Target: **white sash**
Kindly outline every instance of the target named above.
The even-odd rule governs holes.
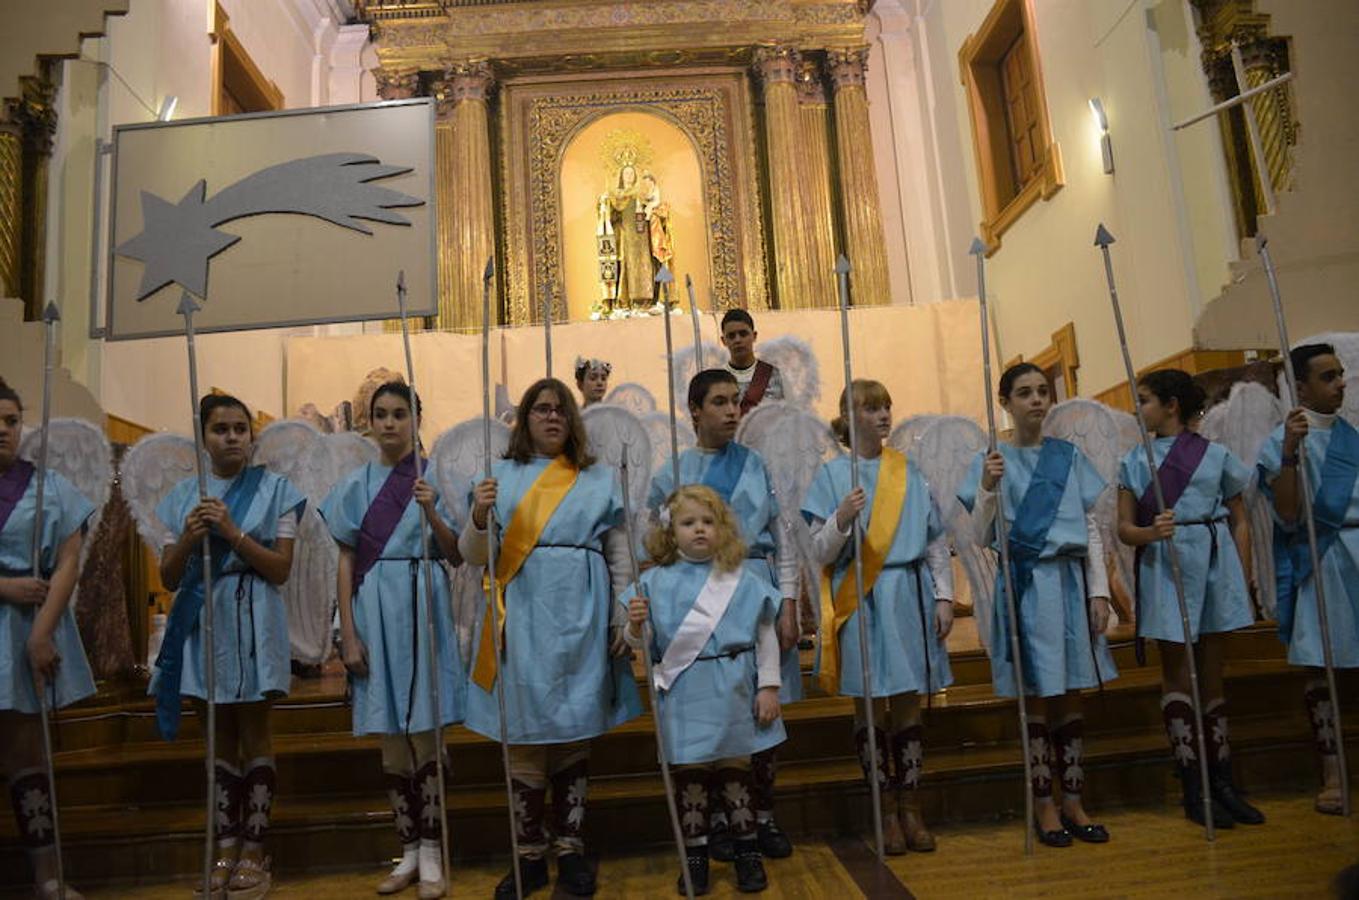
[[[668,690],[680,674],[688,668],[699,655],[726,611],[742,576],[741,567],[732,572],[719,572],[714,568],[699,593],[691,609],[684,618],[654,671],[655,684],[658,690]]]

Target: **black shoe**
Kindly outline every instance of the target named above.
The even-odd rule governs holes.
[[[592,896],[596,890],[596,878],[593,870],[583,855],[579,853],[569,853],[558,857],[558,871],[557,886],[567,893],[576,896]]]
[[[549,874],[546,860],[522,858],[518,861],[523,893],[526,897],[536,890],[549,885]],[[498,884],[495,891],[496,900],[516,900],[516,887],[513,869]]]
[[[1053,830],[1045,830],[1035,822],[1035,831],[1040,843],[1046,846],[1058,848],[1070,847],[1073,842],[1072,834],[1064,828]]]
[[[706,895],[710,890],[709,867],[709,855],[707,845],[686,847],[687,865],[694,896]],[[683,873],[677,880],[677,891],[682,896],[687,896]]]
[[[1110,839],[1110,835],[1104,825],[1098,824],[1079,825],[1063,813],[1060,818],[1064,829],[1073,837],[1083,842],[1097,844],[1107,843]]]
[[[732,862],[735,857],[735,843],[727,823],[723,823],[711,825],[708,847],[710,859],[721,862]]]
[[[1200,826],[1205,826],[1203,797],[1200,771],[1197,765],[1180,766],[1179,773],[1182,783],[1183,805],[1186,818]],[[1216,798],[1211,797],[1211,808],[1214,827],[1218,829],[1230,829],[1234,827],[1235,821],[1231,814]]]
[[[1229,763],[1215,765],[1210,773],[1210,791],[1214,806],[1214,823],[1218,824],[1217,807],[1221,806],[1237,824],[1257,825],[1265,823],[1265,815],[1240,796],[1234,784]]]
[[[772,818],[757,824],[757,841],[760,851],[765,858],[780,859],[789,857],[794,850],[790,840]]]
[[[737,842],[735,861],[735,866],[738,891],[745,893],[763,892],[768,886],[768,879],[764,869],[762,857],[757,843],[753,838]]]

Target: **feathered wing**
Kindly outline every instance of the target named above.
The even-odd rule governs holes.
[[[920,470],[929,485],[941,515],[954,551],[964,570],[971,593],[973,614],[979,637],[989,651],[995,578],[998,567],[994,552],[976,541],[970,515],[957,499],[957,492],[973,460],[987,445],[986,435],[972,419],[958,416],[934,416],[917,438],[912,439],[906,448],[899,447]]]
[[[265,466],[269,471],[287,478],[309,501],[309,506],[318,503],[324,496],[328,467],[318,470],[316,449],[323,438],[320,430],[304,419],[287,419],[275,422],[266,427],[255,440],[252,463]]]
[[[664,412],[653,412],[640,417],[639,421],[647,433],[652,451],[651,468],[653,472],[668,461],[671,455],[670,422],[668,414]],[[676,418],[676,430],[679,452],[683,452],[696,444],[696,436],[690,423],[684,418]]]
[[[604,400],[606,404],[617,405],[627,409],[635,415],[640,416],[656,411],[657,407],[655,398],[647,388],[635,382],[624,382],[611,389]]]
[[[1275,428],[1283,421],[1285,410],[1283,402],[1262,385],[1252,382],[1241,382],[1234,385],[1227,401],[1219,404],[1205,414],[1198,430],[1205,437],[1223,444],[1246,465],[1253,475],[1243,497],[1251,532],[1252,562],[1260,605],[1267,616],[1273,616],[1277,603],[1273,549],[1273,519],[1269,503],[1259,488],[1255,469],[1261,446]]]
[[[781,522],[791,537],[814,610],[819,613],[820,571],[813,549],[810,529],[801,514],[802,502],[821,464],[841,452],[838,443],[827,424],[808,410],[788,401],[767,401],[754,409],[742,420],[735,439],[759,453],[768,467]]]
[[[935,422],[944,417],[937,414],[919,414],[904,419],[893,428],[886,442],[895,449],[908,455],[914,452],[916,442],[920,439],[921,435]]]
[[[1345,400],[1340,411],[1350,424],[1359,429],[1359,374],[1349,374],[1345,380]]]
[[[672,322],[672,328],[678,329],[675,333],[676,342],[685,344],[674,351],[673,374],[677,399],[686,397],[688,383],[699,370],[695,350],[691,340],[684,342],[684,332],[677,319]],[[704,369],[719,368],[727,363],[729,356],[726,349],[704,340],[702,365]]]
[[[112,448],[102,428],[80,418],[56,418],[50,420],[47,459],[49,469],[60,474],[94,505],[95,511],[89,521],[86,539],[82,544],[80,566],[82,571],[92,545],[91,539],[96,534],[111,492],[113,473]],[[41,439],[41,428],[23,434],[19,450],[21,457],[36,463]],[[77,604],[79,597],[74,594],[70,603]]]
[[[801,338],[789,334],[760,344],[759,357],[779,368],[784,389],[784,400],[794,405],[809,409],[821,396],[821,386],[818,360],[809,343]]]
[[[1076,398],[1058,404],[1050,410],[1043,427],[1045,435],[1063,439],[1075,444],[1090,461],[1107,484],[1097,501],[1094,512],[1100,528],[1108,566],[1112,557],[1111,585],[1116,610],[1124,621],[1131,619],[1134,597],[1133,550],[1117,539],[1117,499],[1120,462],[1128,449],[1141,442],[1135,418],[1092,400]]]
[[[647,430],[635,415],[622,407],[606,405],[595,405],[584,410],[582,416],[592,454],[600,464],[619,470],[626,454],[627,466],[627,487],[632,518],[629,524],[634,536],[640,537],[647,518],[646,500],[651,476],[652,448]]]
[[[176,434],[158,433],[141,438],[124,456],[121,468],[121,485],[123,494],[132,512],[140,537],[156,552],[177,537],[157,517],[155,509],[176,484],[196,474],[195,445],[191,439]]]

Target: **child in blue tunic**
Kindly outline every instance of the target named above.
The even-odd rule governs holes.
[[[492,513],[496,532],[497,615],[502,636],[497,640],[489,613],[481,618],[468,692],[467,727],[497,741],[501,733],[497,691],[503,685],[519,856],[517,863],[525,893],[547,885],[549,840],[543,824],[548,784],[554,801],[553,848],[558,861],[558,885],[569,894],[592,895],[597,880],[584,855],[583,827],[586,810],[590,740],[641,713],[641,704],[622,631],[622,611],[613,600],[628,586],[630,565],[621,494],[614,469],[594,462],[576,401],[564,383],[552,378],[536,381],[521,398],[505,459],[494,465],[493,476],[475,485],[471,495],[471,521],[460,539],[463,556],[474,566],[488,562],[487,525]],[[497,898],[516,896],[513,870],[496,887]]]
[[[854,579],[852,530],[855,519],[863,517],[865,551],[863,596],[867,606],[874,721],[870,723],[861,704],[855,704],[855,745],[866,779],[876,778],[885,801],[883,831],[885,850],[891,855],[935,849],[935,840],[922,821],[916,795],[923,764],[923,732],[919,696],[941,690],[953,682],[945,640],[953,625],[951,559],[941,519],[929,487],[918,467],[884,442],[891,430],[891,396],[879,381],[854,380],[853,395],[860,487],[851,490],[850,457],[838,457],[821,465],[803,501],[802,512],[813,530],[815,551],[830,575],[822,590],[822,681],[827,691],[855,697],[864,697],[856,589]],[[850,446],[846,392],[842,392],[839,416],[832,426],[843,444]],[[878,766],[872,770],[868,745],[869,727],[874,729]]]
[[[1039,838],[1048,846],[1069,846],[1074,838],[1095,844],[1108,841],[1107,829],[1091,822],[1082,804],[1084,727],[1080,691],[1113,679],[1117,673],[1104,636],[1110,614],[1108,581],[1100,530],[1091,512],[1106,485],[1088,459],[1070,443],[1042,436],[1043,422],[1054,401],[1052,387],[1043,371],[1029,362],[1008,368],[999,381],[999,402],[1014,421],[1014,442],[977,456],[957,494],[971,514],[978,543],[994,543],[998,485],[1003,491],[1025,684],[1016,684],[1002,572],[996,575],[990,647],[993,687],[1000,696],[1014,697],[1022,691],[1028,712],[1028,741]],[[1062,799],[1060,811],[1053,801],[1051,771],[1054,752],[1061,774]],[[1049,715],[1058,725],[1049,731]]]
[[[1324,656],[1316,586],[1316,573],[1312,571],[1298,478],[1299,461],[1305,459],[1315,521],[1332,658],[1335,668],[1359,668],[1359,478],[1359,432],[1338,413],[1344,403],[1344,370],[1331,344],[1309,344],[1292,349],[1289,362],[1297,379],[1299,405],[1262,445],[1257,464],[1261,488],[1272,501],[1276,518],[1275,559],[1278,578],[1278,622],[1291,664],[1308,667],[1311,677],[1305,695],[1323,775],[1323,786],[1314,803],[1318,812],[1339,815],[1343,810],[1335,712],[1323,670]]]
[[[777,586],[784,598],[778,626],[782,658],[780,700],[784,704],[803,699],[799,656],[796,599],[799,595],[798,563],[780,519],[767,467],[759,454],[733,440],[741,413],[737,377],[725,369],[709,369],[695,375],[688,386],[688,401],[698,445],[679,454],[679,484],[703,484],[713,488],[734,511],[747,549],[746,568]],[[763,854],[773,859],[790,856],[793,845],[774,820],[775,747],[752,758],[758,840]],[[654,514],[674,489],[674,467],[669,459],[654,473],[647,503]],[[713,803],[711,857],[730,862],[733,847],[719,803]]]
[[[451,515],[429,482],[415,477],[411,390],[402,382],[381,384],[370,399],[370,426],[381,451],[380,461],[367,463],[345,477],[322,502],[320,511],[341,552],[337,584],[341,630],[342,658],[350,676],[354,734],[379,734],[383,769],[403,856],[377,889],[381,895],[401,891],[418,878],[420,897],[442,897],[445,891],[441,853],[444,812],[438,777],[436,728],[462,721],[466,687],[464,671],[453,624],[449,586],[443,567],[435,560],[426,572],[422,566],[421,518],[430,525],[430,556],[458,563],[457,537],[448,525]],[[440,710],[434,715],[428,611],[433,606]],[[413,398],[416,417],[420,414],[419,399]]]
[[[713,489],[700,485],[685,485],[663,503],[657,524],[646,537],[647,552],[655,564],[622,599],[629,611],[628,641],[641,648],[643,623],[651,623],[651,643],[644,651],[652,664],[659,696],[658,712],[668,761],[673,767],[676,806],[684,832],[690,876],[696,894],[708,892],[709,782],[717,780],[735,844],[735,868],[740,891],[761,891],[768,885],[757,842],[750,775],[750,755],[780,744],[786,737],[779,710],[779,650],[775,626],[780,600],[772,585],[743,566],[745,546],[732,512]]]
[[[298,521],[306,500],[286,479],[249,463],[253,434],[250,413],[241,401],[228,395],[208,395],[199,402],[202,437],[211,462],[206,498],[201,497],[196,476],[175,484],[157,508],[156,515],[174,537],[161,549],[160,574],[164,586],[176,592],[165,639],[148,690],[156,698],[161,735],[172,740],[177,734],[180,697],[188,697],[202,722],[207,711],[200,611],[204,602],[201,551],[204,535],[212,537],[213,652],[216,735],[217,832],[218,852],[212,878],[213,891],[267,892],[271,879],[264,847],[276,786],[270,719],[272,701],[287,694],[291,676],[286,611],[278,588],[289,576]]]
[[[63,708],[93,694],[96,689],[69,603],[78,579],[81,545],[93,505],[59,474],[47,470],[43,484],[42,525],[39,547],[41,578],[32,578],[32,556],[36,521],[38,476],[32,464],[18,458],[23,409],[18,395],[0,378],[0,757],[8,779],[19,843],[27,853],[34,870],[36,897],[58,897],[56,851],[52,829],[53,795],[45,764],[39,702],[51,709]],[[79,894],[67,884],[66,897],[79,899]]]
[[[1205,395],[1187,373],[1167,368],[1140,378],[1138,399],[1147,429],[1154,434],[1154,449],[1167,512],[1159,515],[1143,446],[1134,447],[1120,462],[1118,538],[1137,549],[1135,622],[1139,639],[1157,639],[1162,673],[1162,713],[1172,753],[1180,775],[1186,818],[1203,825],[1203,798],[1184,631],[1165,541],[1173,540],[1178,554],[1201,692],[1215,826],[1262,823],[1265,817],[1237,793],[1231,769],[1223,681],[1225,634],[1253,623],[1251,596],[1245,573],[1250,570],[1250,532],[1242,495],[1250,480],[1249,470],[1225,448],[1196,435],[1187,427],[1202,411]]]

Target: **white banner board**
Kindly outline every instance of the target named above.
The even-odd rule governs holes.
[[[182,334],[184,320],[175,312],[185,290],[194,295],[203,307],[193,318],[196,332],[220,332],[397,317],[396,279],[404,269],[409,315],[434,315],[437,311],[434,114],[432,98],[391,102],[122,126],[115,128],[106,339],[120,340]]]

